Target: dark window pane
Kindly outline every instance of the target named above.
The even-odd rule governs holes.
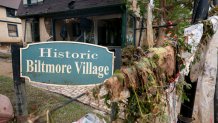
[[[7,17],[15,17],[15,9],[7,8],[6,7],[6,11]]]
[[[41,3],[44,1],[42,0],[26,0],[23,2],[25,6],[27,4],[28,5],[32,5],[36,4]]]

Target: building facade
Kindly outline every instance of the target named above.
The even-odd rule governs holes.
[[[22,24],[24,35],[24,43],[38,42],[47,41],[75,41],[95,44],[104,46],[108,47],[109,50],[114,51],[116,56],[115,63],[115,68],[119,68],[116,65],[120,66],[121,51],[121,47],[128,45],[136,45],[136,36],[137,36],[135,28],[136,28],[137,19],[135,15],[129,14],[127,10],[126,5],[122,0],[22,0],[18,10],[18,15],[22,20]]]
[[[19,6],[20,0],[1,0],[0,3],[0,44],[8,44],[13,43],[22,42],[22,30],[21,19],[17,18],[16,16],[17,10]]]

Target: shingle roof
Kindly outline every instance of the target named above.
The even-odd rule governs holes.
[[[38,15],[42,14],[55,13],[69,11],[85,9],[97,7],[111,6],[114,5],[123,4],[123,0],[44,0],[44,2],[37,5],[25,6],[22,4],[20,4],[17,14],[17,16],[22,17],[22,16],[33,15]],[[75,1],[73,5],[74,6],[69,6],[69,3],[73,1]]]
[[[0,0],[0,6],[8,7],[9,8],[18,9],[19,5],[21,0]]]

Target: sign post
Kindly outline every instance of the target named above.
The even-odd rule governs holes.
[[[25,85],[25,81],[24,79],[20,77],[20,68],[19,70],[20,66],[20,48],[23,48],[20,45],[16,44],[12,44],[11,46],[12,60],[13,76],[14,85],[16,101],[16,115],[18,116],[18,120],[21,120],[23,119],[21,118],[27,116],[28,113],[27,108],[26,94]],[[23,121],[19,121],[21,122]]]

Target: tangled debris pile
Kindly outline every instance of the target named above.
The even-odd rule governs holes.
[[[146,51],[140,48],[136,48],[132,46],[129,46],[123,49],[122,57],[122,61],[123,65],[120,70],[117,70],[112,77],[107,80],[104,84],[107,91],[107,94],[103,96],[105,98],[105,102],[110,106],[110,102],[114,102],[118,105],[116,109],[118,113],[120,107],[122,107],[123,111],[125,114],[124,119],[128,119],[128,122],[133,122],[137,121],[146,123],[157,120],[157,117],[161,122],[165,122],[168,120],[166,116],[166,112],[168,103],[167,96],[168,92],[166,90],[170,85],[170,83],[174,82],[178,75],[175,67],[176,65],[174,48],[171,46],[162,47],[158,48],[151,48]],[[94,95],[98,95],[98,91],[95,90]],[[181,86],[177,86],[181,88],[180,92],[182,90]]]
[[[145,123],[158,122],[177,122],[178,111],[175,111],[178,104],[178,98],[181,101],[185,99],[188,100],[186,95],[183,91],[183,87],[190,88],[190,84],[186,83],[184,78],[190,71],[190,77],[192,82],[198,81],[202,86],[203,81],[202,76],[208,75],[205,66],[208,61],[206,58],[210,44],[211,38],[217,30],[218,17],[215,16],[203,22],[192,26],[185,30],[185,37],[178,38],[176,41],[170,41],[166,44],[176,44],[176,46],[172,45],[168,45],[164,47],[146,49],[138,48],[131,46],[124,48],[122,54],[122,65],[121,69],[116,71],[112,77],[108,79],[105,83],[93,91],[94,97],[104,97],[106,105],[111,106],[112,102],[117,105],[115,111],[116,116],[120,110],[124,113],[124,119],[128,122],[141,122]],[[101,87],[106,87],[107,93],[101,96],[100,93]],[[215,90],[208,85],[206,90],[211,92]],[[199,93],[206,89],[201,89]],[[210,114],[209,115],[213,116],[211,112]],[[202,104],[196,104],[200,106]],[[212,74],[209,78],[213,76]]]

